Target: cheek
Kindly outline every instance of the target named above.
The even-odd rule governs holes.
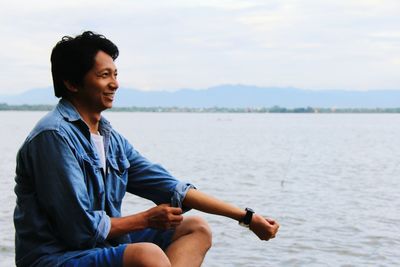
[[[100,82],[96,82],[94,83],[88,83],[86,88],[88,89],[87,91],[93,94],[93,93],[96,94],[96,93],[99,94],[103,91],[104,91],[103,89],[105,85]]]

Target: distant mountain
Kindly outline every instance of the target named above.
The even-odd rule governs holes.
[[[247,107],[267,107],[278,106],[290,108],[302,107],[351,108],[395,108],[400,107],[400,90],[345,91],[343,90],[323,90],[317,91],[292,88],[261,87],[242,85],[222,85],[202,90],[182,89],[174,92],[162,91],[145,91],[130,89],[119,89],[116,98],[114,105],[120,107],[129,107],[133,106],[142,107],[191,107],[195,108],[208,107],[246,108]],[[17,95],[0,95],[0,103],[6,103],[10,105],[29,104],[55,104],[58,100],[54,97],[52,88],[47,88],[43,89],[33,89]]]
[[[0,103],[6,103],[10,105],[16,105],[29,104],[33,105],[46,104],[53,104],[58,102],[57,98],[54,95],[53,88],[51,87],[47,87],[49,88],[32,89],[24,92],[20,94],[8,95],[0,95]]]

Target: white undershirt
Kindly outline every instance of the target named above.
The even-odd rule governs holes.
[[[99,156],[104,172],[106,169],[105,150],[104,147],[104,140],[103,136],[99,134],[95,134],[91,133],[91,137],[98,153],[98,157]]]

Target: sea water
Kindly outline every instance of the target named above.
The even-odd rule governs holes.
[[[227,218],[190,211],[186,215],[200,215],[207,219],[213,231],[213,246],[207,255],[203,267],[236,266],[399,266],[400,257],[400,114],[251,114],[157,113],[118,113],[108,112],[104,114],[116,129],[132,142],[135,148],[152,161],[160,163],[179,179],[192,182],[200,190],[243,208],[250,207],[259,213],[279,221],[281,227],[276,239],[261,242],[253,233]],[[46,112],[0,112],[1,125],[0,138],[0,266],[14,266],[14,230],[12,218],[15,201],[14,186],[15,160],[16,152],[35,123],[43,116]],[[134,196],[126,195],[123,206],[123,214],[128,215],[152,207],[153,203]]]

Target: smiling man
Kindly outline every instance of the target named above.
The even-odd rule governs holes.
[[[118,56],[118,48],[108,39],[91,31],[75,37],[64,37],[54,48],[51,55],[52,71],[55,95],[61,99],[57,106],[38,123],[24,142],[17,155],[16,186],[17,203],[14,214],[14,222],[16,230],[16,266],[200,266],[211,244],[211,232],[208,225],[202,218],[195,216],[183,216],[184,212],[192,208],[232,218],[249,228],[262,240],[274,238],[279,226],[274,220],[263,218],[250,209],[241,209],[200,192],[192,184],[178,180],[162,167],[147,160],[121,135],[113,129],[108,121],[100,114],[111,107],[118,87],[116,67],[114,61]],[[121,204],[126,191],[155,202],[155,207],[139,213],[121,217]]]

